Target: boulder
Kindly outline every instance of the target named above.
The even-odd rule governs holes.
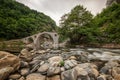
[[[22,76],[20,74],[16,73],[17,74],[13,74],[9,76],[9,79],[18,79]]]
[[[88,53],[86,52],[82,52],[81,55],[81,60],[80,58],[81,62],[89,62]]]
[[[25,76],[29,74],[30,73],[30,69],[28,68],[24,68],[20,70],[20,74],[23,76]]]
[[[119,64],[115,61],[108,61],[105,65],[105,66],[101,68],[100,72],[102,73],[107,74],[109,73],[109,69],[119,66]]]
[[[109,62],[104,65],[107,66],[110,68],[119,66],[118,62],[116,61],[107,61]]]
[[[74,70],[78,73],[76,74],[78,78],[78,80],[90,80],[90,77],[88,76],[88,72],[84,69],[77,66],[76,68],[75,66]]]
[[[39,73],[31,73],[33,74],[29,74],[26,78],[26,80],[45,80],[46,77],[44,76]]]
[[[89,74],[90,72],[96,76],[98,76],[98,71],[95,69],[94,71],[94,65],[93,65],[89,63],[84,63],[82,64],[77,64],[79,65],[73,68],[73,69],[62,72],[61,75],[62,80],[90,80]],[[93,70],[92,71],[92,69],[93,69]]]
[[[55,56],[50,58],[49,57],[48,61],[50,64],[50,65],[55,67],[59,66],[61,61],[63,61],[62,57],[60,56]]]
[[[93,68],[92,68],[90,73],[88,73],[94,76],[94,77],[98,77],[99,73],[97,69]]]
[[[65,69],[70,69],[76,66],[77,65],[77,61],[75,60],[66,60],[64,65]]]
[[[47,76],[47,80],[61,80],[59,75],[54,75],[56,76],[48,77]]]
[[[7,52],[1,51],[0,52],[0,80],[5,80],[3,79],[7,78],[10,73],[15,71],[19,69],[20,65],[20,59],[16,56]]]
[[[28,64],[33,65],[37,63],[40,63],[42,61],[38,60],[33,60]]]
[[[68,70],[61,73],[61,79],[64,80],[77,80],[77,74],[76,70],[72,69],[70,70]]]
[[[91,63],[84,63],[76,65],[78,66],[85,69],[88,68],[93,68],[97,69],[97,66]]]
[[[100,69],[100,73],[102,73],[107,74],[109,71],[110,67],[109,66],[105,66]]]
[[[91,80],[89,76],[87,75],[85,76],[78,76],[78,79],[76,80]]]
[[[67,59],[71,60],[75,60],[78,59],[74,56],[71,56]]]
[[[61,70],[61,68],[59,67],[49,67],[48,71],[47,72],[47,76],[52,76],[58,74],[60,74]]]
[[[111,72],[113,73],[111,73],[112,75],[115,80],[120,80],[120,67],[114,67]]]
[[[1,68],[0,71],[0,80],[3,80],[7,78],[10,73],[14,71],[13,67],[3,67],[5,68]]]
[[[83,80],[83,78],[86,80],[92,79],[96,79],[96,76],[97,78],[99,74],[98,70],[97,70],[95,65],[88,63],[82,63],[84,64],[79,64],[74,68],[72,69],[75,69],[77,73],[77,76],[79,76],[79,79]]]
[[[32,58],[32,54],[30,53],[28,49],[24,49],[22,50],[21,51],[21,52],[19,56],[22,60],[26,61],[30,61]]]
[[[46,73],[49,67],[49,65],[50,64],[46,63],[42,65],[41,65],[39,69],[38,68],[38,72],[43,73],[43,74]]]
[[[38,70],[40,66],[40,64],[39,63],[35,63],[32,67],[33,68],[29,71],[32,73]]]
[[[73,69],[77,72],[77,76],[84,76],[88,75],[88,72],[84,69],[77,66]]]
[[[88,53],[89,52],[81,51],[77,51],[74,53],[71,54],[75,56],[77,61],[82,62],[89,62]]]

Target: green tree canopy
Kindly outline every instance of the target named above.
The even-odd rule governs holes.
[[[119,40],[120,34],[120,30],[119,32],[120,28],[120,4],[114,4],[110,6],[109,6],[106,8],[99,14],[94,18],[94,23],[95,21],[94,25],[95,24],[97,29],[98,27],[101,33],[102,34],[98,37],[101,37],[101,40],[100,41],[104,43],[120,43],[120,38]]]
[[[63,20],[65,21],[60,20],[64,23],[60,23],[62,24],[61,28],[62,27],[60,30],[61,34],[69,38],[70,38],[71,43],[79,43],[84,41],[84,39],[89,38],[87,37],[91,36],[91,33],[89,33],[90,30],[89,26],[91,21],[92,21],[92,17],[93,17],[91,13],[90,12],[86,10],[87,9],[82,6],[79,5],[77,6],[71,10],[70,14],[69,12],[66,19]],[[89,34],[89,36],[87,35]]]
[[[66,38],[70,38],[70,42],[73,44],[77,44],[81,43],[85,44],[98,43],[102,44],[111,43],[115,44],[116,43],[120,43],[120,4],[116,4],[116,3],[112,5],[105,8],[102,12],[98,14],[94,17],[93,17],[91,13],[84,8],[84,7],[79,5],[72,9],[70,13],[64,15],[61,20],[61,28],[59,28],[59,32],[63,38],[62,39]]]
[[[44,31],[52,31],[56,29],[56,25],[54,21],[48,16],[45,15],[45,14],[38,12],[34,10],[29,9],[28,7],[20,3],[19,3],[14,0],[0,0],[0,38],[9,39],[13,39],[22,38],[33,34],[36,33]]]

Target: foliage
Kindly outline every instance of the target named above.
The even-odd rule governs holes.
[[[120,34],[120,4],[113,4],[113,5],[108,7],[105,9],[99,14],[94,18],[94,22],[97,24],[95,24],[97,29],[98,27],[99,29],[101,33],[102,34],[98,36],[102,38],[99,40],[103,43],[120,43],[120,38],[119,40]]]
[[[51,31],[55,30],[56,26],[55,22],[48,16],[47,16],[42,13],[38,12],[34,10],[29,9],[28,7],[22,4],[17,2],[14,0],[0,0],[0,38],[9,39],[11,39],[22,38],[33,34],[36,33],[44,31]]]
[[[65,62],[64,61],[60,61],[60,65],[61,67],[64,66]]]
[[[95,16],[94,18],[91,13],[81,6],[79,5],[72,9],[71,12],[66,15],[66,14],[62,17],[61,22],[61,27],[59,28],[59,32],[62,37],[63,35],[63,38],[70,38],[70,42],[73,44],[91,44],[98,43],[103,44],[110,43],[117,44],[115,43],[120,43],[120,38],[119,40],[120,36],[120,4],[113,4],[113,5],[106,7],[108,8],[103,9],[103,11]]]
[[[71,12],[67,14],[67,18],[60,21],[64,22],[60,24],[62,24],[62,25],[59,31],[60,31],[60,34],[65,36],[66,37],[70,38],[70,42],[75,44],[80,43],[84,41],[86,42],[90,40],[91,36],[94,37],[90,34],[92,34],[91,31],[90,24],[88,24],[92,21],[92,17],[93,17],[91,13],[90,12],[86,10],[87,9],[82,6],[79,5],[77,6],[71,10]]]

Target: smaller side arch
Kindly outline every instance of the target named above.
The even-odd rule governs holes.
[[[22,39],[23,43],[28,44],[33,42],[34,44],[34,39],[31,37],[27,37]]]

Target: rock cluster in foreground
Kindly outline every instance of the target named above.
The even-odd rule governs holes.
[[[84,51],[74,51],[56,50],[48,50],[32,51],[34,50],[28,51],[27,49],[23,49],[21,52],[21,54],[19,56],[21,60],[21,64],[19,69],[16,72],[12,73],[8,76],[8,80],[120,80],[120,64],[119,60],[114,59],[112,56],[110,57],[111,59],[108,58],[108,55],[106,59],[101,58],[100,56],[98,57],[97,58],[97,54],[95,58],[95,54]]]
[[[14,72],[19,69],[20,65],[20,59],[16,56],[7,52],[1,51],[0,52],[0,80],[2,80],[6,79],[7,75],[8,77],[10,73]]]

